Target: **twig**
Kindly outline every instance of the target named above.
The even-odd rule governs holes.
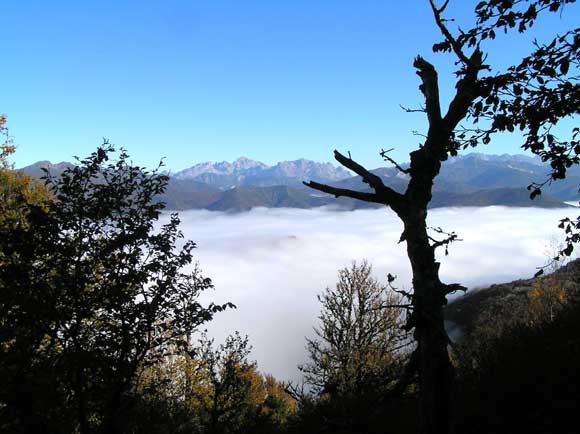
[[[448,237],[442,240],[438,240],[428,235],[429,240],[433,242],[431,246],[433,250],[435,250],[440,247],[445,246],[445,255],[448,256],[448,248],[451,243],[458,241],[464,241],[458,238],[458,235],[454,232],[449,233],[444,231],[439,227],[428,227],[427,229],[433,230],[435,232],[439,234],[445,235]]]
[[[404,111],[408,113],[414,113],[416,112],[425,113],[426,111],[425,107],[422,107],[418,109],[412,109],[399,104],[399,107]]]
[[[394,166],[401,172],[405,174],[409,174],[411,170],[407,169],[403,169],[396,161],[387,155],[387,154],[394,149],[385,150],[383,149],[382,148],[380,154],[383,159],[389,162]]]
[[[448,2],[447,0],[441,8],[437,8],[433,0],[429,0],[435,19],[436,23],[440,29],[441,32],[450,44],[453,50],[460,60],[467,66],[474,66],[471,60],[463,53],[461,45],[451,34],[445,25],[443,20],[441,14],[447,6]]]

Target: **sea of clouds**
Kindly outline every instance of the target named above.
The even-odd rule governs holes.
[[[410,289],[410,269],[403,244],[397,244],[403,227],[394,213],[387,209],[344,211],[322,208],[307,210],[258,208],[244,213],[230,213],[203,211],[188,211],[179,213],[185,238],[196,242],[195,257],[205,275],[213,280],[216,289],[201,296],[204,302],[233,302],[238,308],[218,314],[207,326],[208,333],[220,341],[235,330],[248,335],[253,346],[252,359],[257,361],[260,370],[284,380],[299,380],[297,365],[306,362],[305,336],[312,337],[320,307],[315,296],[327,286],[335,286],[338,270],[351,264],[353,260],[367,259],[373,266],[375,276],[384,281],[388,272],[397,276],[396,284],[401,288]],[[446,208],[430,210],[428,220],[429,225],[456,232],[463,241],[452,244],[448,257],[439,251],[442,282],[460,283],[472,289],[502,282],[532,277],[538,266],[544,265],[563,233],[557,228],[558,220],[566,216],[576,217],[575,209],[557,209],[486,207],[482,208]]]

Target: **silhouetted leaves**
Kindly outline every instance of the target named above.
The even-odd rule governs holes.
[[[124,431],[123,413],[130,406],[133,382],[140,366],[156,363],[163,351],[155,351],[180,342],[199,325],[211,319],[214,313],[228,306],[202,306],[197,300],[198,293],[212,287],[211,280],[202,276],[196,266],[192,267],[194,243],[187,240],[179,250],[176,246],[182,236],[177,215],[168,216],[167,222],[157,226],[164,205],[154,199],[167,187],[167,176],[130,165],[127,153],[122,150],[113,161],[114,148],[106,142],[96,152],[56,178],[47,174],[46,183],[54,198],[41,214],[37,206],[27,204],[26,224],[16,228],[1,224],[0,251],[4,260],[0,269],[0,364],[5,375],[3,405],[20,414],[31,413],[21,406],[25,396],[50,408],[62,408],[84,434],[98,428],[112,432]],[[31,386],[44,377],[59,396],[49,400],[47,390]],[[46,423],[52,423],[41,413],[34,414]],[[63,415],[61,429],[66,431],[66,419]]]

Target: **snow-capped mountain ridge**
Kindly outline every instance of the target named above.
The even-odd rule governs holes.
[[[296,185],[305,180],[317,180],[323,182],[342,180],[353,175],[343,167],[336,167],[329,163],[319,163],[304,159],[300,159],[292,161],[283,161],[271,166],[245,157],[241,157],[231,163],[226,161],[216,163],[208,162],[200,163],[174,174],[174,178],[180,180],[195,180],[207,183],[225,189],[235,185]]]

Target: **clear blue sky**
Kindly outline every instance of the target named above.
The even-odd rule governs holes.
[[[127,149],[136,163],[152,166],[163,156],[169,169],[179,170],[201,161],[232,160],[242,155],[269,163],[303,157],[319,161],[331,161],[333,148],[350,151],[355,158],[373,168],[383,164],[377,153],[381,147],[397,148],[393,155],[403,161],[420,140],[411,131],[424,131],[426,123],[421,114],[404,114],[398,105],[417,106],[422,102],[411,61],[419,53],[435,64],[439,71],[443,97],[447,99],[453,90],[451,58],[431,53],[430,46],[440,39],[426,0],[393,1],[347,0],[204,0],[124,1],[4,0],[0,3],[1,83],[0,112],[8,116],[8,125],[18,147],[13,161],[20,167],[44,158],[56,162],[90,154],[105,137]],[[529,39],[579,24],[579,5],[571,5],[562,17],[553,16],[526,37],[509,36],[490,45],[490,62],[503,65],[529,51]],[[476,1],[452,0],[448,12],[466,29],[473,20],[472,10]],[[518,153],[515,138],[505,138],[481,151],[493,153]]]

